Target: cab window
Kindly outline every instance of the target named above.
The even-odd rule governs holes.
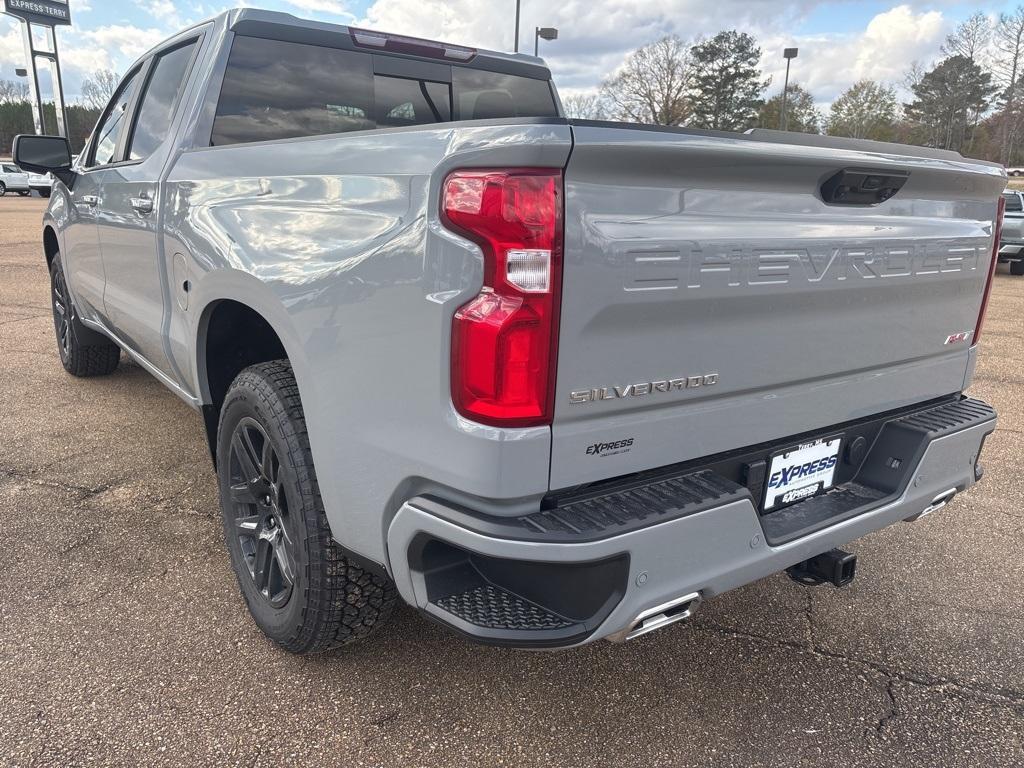
[[[119,137],[135,88],[139,73],[137,69],[123,81],[108,106],[95,131],[95,139],[92,143],[95,148],[86,167],[93,167],[105,165],[115,162],[120,158],[115,158]]]

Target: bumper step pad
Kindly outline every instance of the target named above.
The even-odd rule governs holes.
[[[438,607],[472,625],[501,630],[554,630],[566,628],[574,623],[494,584],[479,584],[459,594],[453,594],[437,600]]]

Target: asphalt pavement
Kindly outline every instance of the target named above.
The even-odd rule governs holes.
[[[985,481],[941,511],[918,523],[894,526],[852,544],[859,557],[857,581],[845,589],[801,587],[780,574],[702,604],[696,618],[621,646],[602,642],[573,651],[538,653],[473,646],[403,608],[371,644],[315,657],[292,657],[265,640],[246,614],[224,547],[215,488],[199,417],[136,365],[125,361],[110,378],[74,379],[63,371],[57,357],[39,225],[47,200],[0,198],[0,734],[0,761],[16,766],[128,765],[515,766],[1024,766],[1024,441],[1024,279],[999,268],[972,393],[997,406],[1001,420],[984,451]]]

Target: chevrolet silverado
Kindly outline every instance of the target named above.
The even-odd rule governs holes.
[[[837,548],[876,529],[935,512],[982,477],[981,447],[996,423],[992,407],[962,394],[971,382],[998,249],[1004,170],[945,150],[763,130],[733,133],[566,119],[544,61],[241,8],[192,27],[151,50],[129,69],[77,161],[61,137],[18,136],[14,159],[23,168],[56,177],[42,229],[60,360],[75,377],[112,374],[125,353],[201,414],[218,482],[227,550],[245,602],[261,630],[291,652],[318,651],[365,638],[383,623],[399,597],[449,629],[478,642],[552,649],[635,637],[688,617],[699,602],[784,569],[802,583],[844,585],[854,577],[855,557]]]

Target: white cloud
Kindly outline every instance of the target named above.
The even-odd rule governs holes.
[[[796,44],[800,49],[799,57],[793,61],[790,77],[791,82],[798,82],[813,94],[820,104],[828,105],[852,83],[862,79],[870,79],[900,87],[904,76],[913,61],[921,61],[927,68],[939,55],[939,49],[952,24],[938,11],[915,12],[909,5],[901,5],[875,16],[862,33],[846,35],[828,35],[800,38],[792,38],[776,35],[763,41],[764,56],[762,66],[765,72],[773,76],[772,92],[781,91],[784,73],[784,62],[781,57],[781,48]]]
[[[66,98],[73,100],[79,95],[82,80],[99,69],[109,69],[121,74],[129,64],[169,35],[167,30],[155,28],[142,28],[131,25],[108,25],[89,30],[62,30],[58,32],[58,38]],[[26,66],[19,22],[0,21],[0,79],[14,79],[14,67]]]
[[[129,64],[169,35],[165,29],[155,28],[142,28],[132,25],[107,25],[92,30],[76,32],[76,36],[82,40],[83,45],[69,46],[64,58],[69,61],[108,61],[107,68],[116,70]],[[121,67],[115,66],[117,62],[121,62]]]

